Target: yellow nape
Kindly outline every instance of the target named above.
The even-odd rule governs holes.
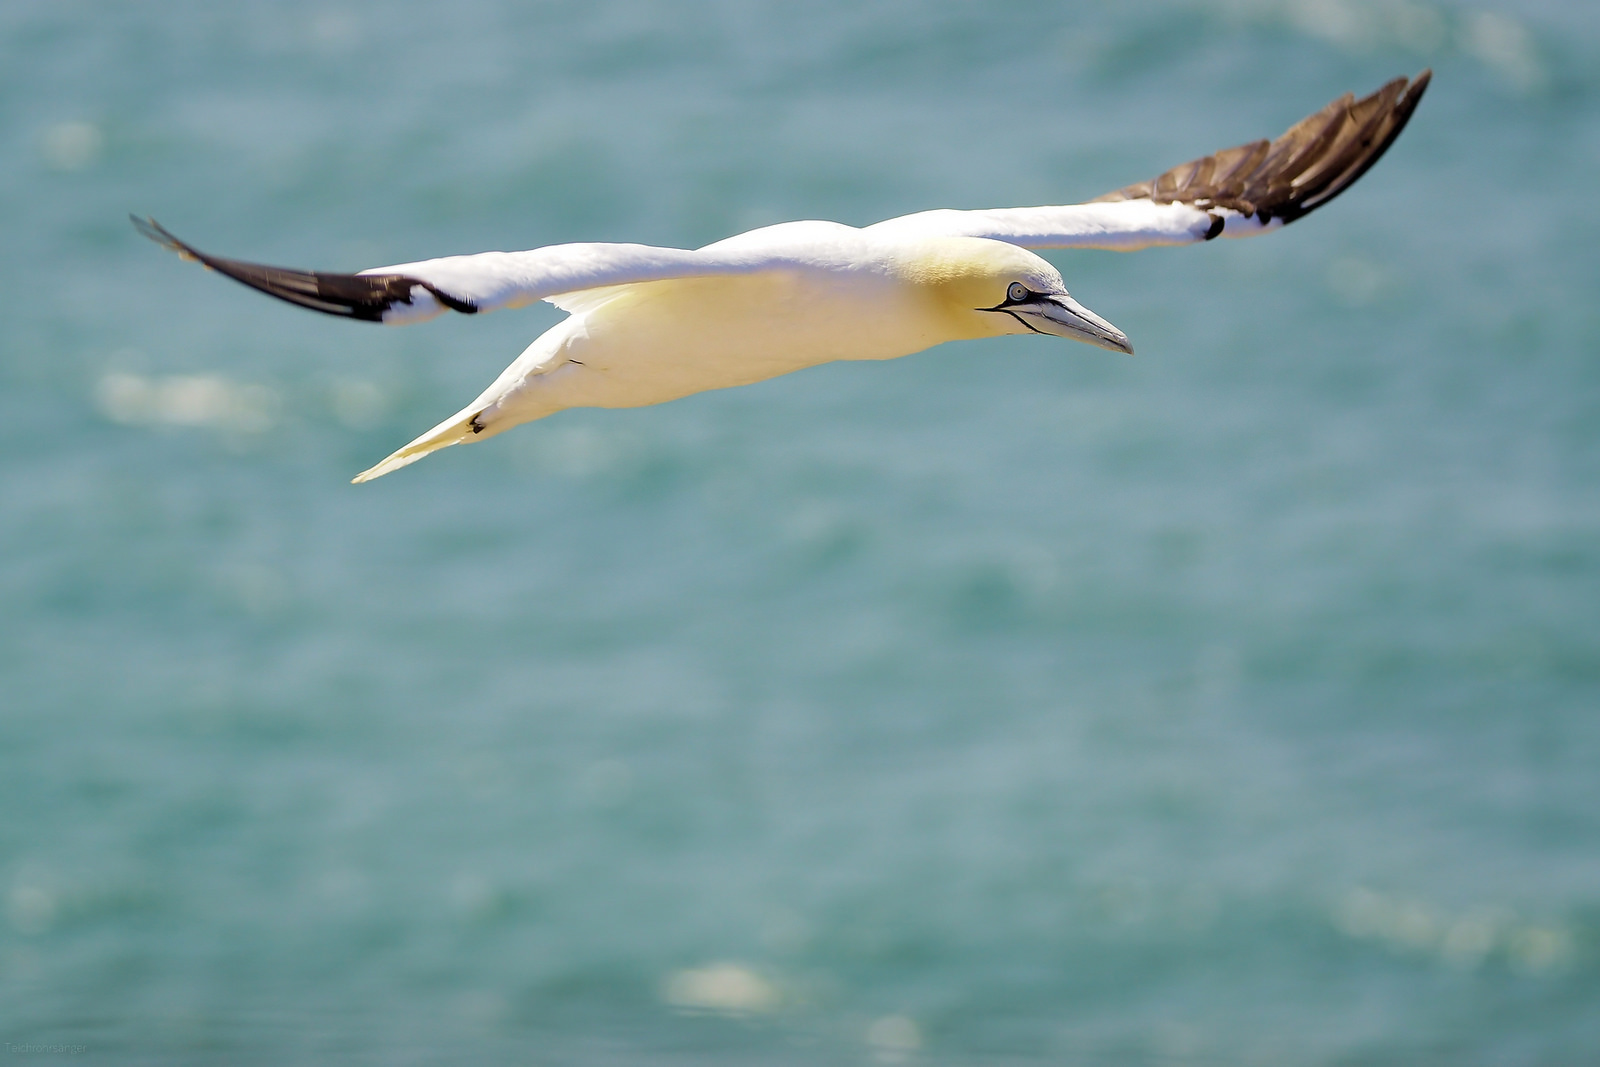
[[[1004,304],[1010,284],[1018,281],[1037,293],[1066,292],[1057,269],[1036,254],[1015,245],[983,238],[949,237],[918,242],[899,262],[901,277],[927,295],[931,312],[940,318],[949,331],[949,340],[1001,335],[1026,331],[1011,316],[975,313]]]

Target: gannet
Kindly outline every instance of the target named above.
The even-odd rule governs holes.
[[[414,324],[450,311],[472,314],[547,300],[570,315],[535,339],[472,403],[353,479],[359,483],[385,475],[446,446],[486,439],[515,426],[573,407],[625,408],[657,404],[703,391],[752,383],[830,361],[895,359],[947,341],[1012,334],[1048,334],[1132,354],[1126,334],[1073,299],[1056,269],[1031,249],[1090,248],[1123,251],[1261,234],[1293,222],[1340,195],[1384,153],[1403,129],[1432,77],[1427,69],[1413,79],[1396,78],[1360,101],[1347,93],[1271,141],[1262,139],[1213,153],[1088,202],[1061,206],[918,212],[859,228],[822,220],[767,226],[693,250],[612,243],[580,243],[445,257],[342,274],[272,267],[212,256],[183,243],[151,218],[132,218],[140,232],[184,257],[280,299],[327,314],[386,324]]]

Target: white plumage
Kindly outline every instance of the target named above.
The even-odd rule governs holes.
[[[1347,94],[1272,141],[1257,141],[1210,155],[1091,202],[1077,205],[917,212],[862,228],[812,221],[765,227],[694,250],[596,242],[433,259],[342,275],[263,266],[200,253],[150,220],[133,220],[142,232],[175,251],[276,297],[326,313],[396,325],[424,321],[451,310],[473,314],[548,300],[571,315],[539,337],[471,404],[354,479],[369,481],[447,446],[488,436],[570,407],[642,407],[706,390],[747,384],[833,360],[892,359],[950,340],[1020,333],[1052,334],[1131,353],[1126,335],[1071,299],[1057,270],[1030,249],[1093,248],[1122,251],[1258,234],[1293,221],[1339,195],[1381,155],[1403,128],[1431,76],[1425,71],[1414,80],[1397,79],[1359,102]]]

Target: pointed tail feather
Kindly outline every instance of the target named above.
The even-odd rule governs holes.
[[[352,484],[364,483],[416,462],[432,452],[482,436],[482,430],[475,422],[480,409],[475,406],[466,409],[420,436],[376,465],[352,478]]]

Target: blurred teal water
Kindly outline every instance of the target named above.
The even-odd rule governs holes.
[[[0,465],[0,1036],[19,1057],[125,1063],[607,1063],[1576,1064],[1600,1056],[1600,215],[1600,9],[1573,0],[1493,7],[1296,0],[1103,5],[314,3],[116,5],[18,0],[0,8]],[[690,246],[785,218],[865,222],[918,209],[1081,200],[1221,146],[1276,132],[1335,95],[1433,65],[1438,79],[1397,148],[1343,200],[1280,235],[1189,249],[1053,255],[1076,296],[1132,335],[1136,360],[1042,339],[950,346],[884,365],[835,366],[637,412],[571,412],[358,488],[346,480],[468,399],[558,313],[546,308],[390,331],[303,314],[204,273],[136,237],[125,213],[151,213],[200,247],[255,260],[344,270],[453,252],[608,239]]]

